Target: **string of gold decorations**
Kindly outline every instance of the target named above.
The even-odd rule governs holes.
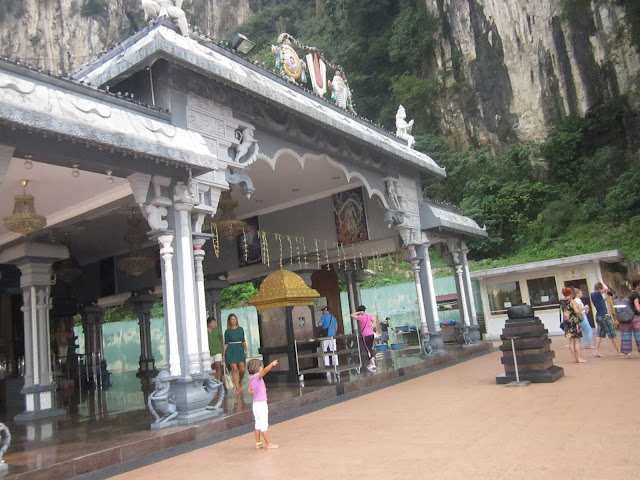
[[[269,236],[278,241],[279,261],[279,266],[282,270],[285,264],[284,241],[283,234],[243,228],[241,244],[242,254],[245,262],[249,262],[249,245],[247,239],[247,232],[255,232],[260,241],[261,262],[269,267],[271,263],[269,244]],[[306,239],[302,236],[286,235],[286,240],[289,244],[289,264],[293,265],[297,263],[300,268],[308,268],[309,262]],[[328,240],[314,238],[313,242],[315,257],[315,262],[318,269],[322,268],[323,256],[326,270],[331,270],[328,246]],[[333,241],[336,253],[336,265],[338,270],[346,270],[350,264],[347,255],[347,245]],[[216,258],[220,258],[222,234],[215,223],[211,224],[211,229],[213,249]],[[350,259],[355,267],[359,258],[360,267],[365,269],[365,262],[362,252],[355,244],[351,244]],[[373,249],[373,268],[377,270],[380,265],[380,253],[378,249]],[[386,258],[390,261],[394,261],[392,252],[388,250]],[[321,252],[322,248],[322,242],[324,242],[324,252]]]

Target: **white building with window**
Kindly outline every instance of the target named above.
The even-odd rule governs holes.
[[[584,295],[583,302],[591,306],[589,295],[595,284],[601,279],[609,286],[613,281],[613,266],[621,261],[625,256],[617,250],[612,250],[505,267],[471,272],[470,277],[479,282],[486,325],[486,340],[498,340],[506,321],[508,307],[524,303],[533,306],[536,316],[540,318],[550,334],[562,334],[559,325],[559,300],[562,296],[561,291],[564,286],[581,289]],[[591,308],[588,315],[592,326],[595,318]]]

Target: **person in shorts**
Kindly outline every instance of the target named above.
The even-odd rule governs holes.
[[[278,365],[278,360],[274,360],[264,368],[262,359],[250,359],[247,367],[250,375],[248,392],[253,395],[253,404],[252,408],[255,422],[255,449],[261,449],[265,446],[267,450],[279,448],[279,445],[272,443],[268,431],[268,409],[266,387],[263,377],[274,367]],[[261,434],[265,442],[264,444],[261,440]]]
[[[594,291],[591,295],[591,301],[596,310],[597,336],[595,343],[595,349],[593,353],[593,357],[602,357],[599,351],[599,347],[602,339],[609,336],[614,347],[618,353],[618,355],[622,355],[619,344],[616,339],[616,330],[608,310],[608,306],[605,300],[605,296],[610,290],[602,280],[602,279],[594,285]]]
[[[223,338],[221,328],[217,325],[217,321],[215,317],[211,316],[207,320],[209,352],[211,357],[211,368],[215,371],[214,375],[217,380],[220,381],[222,377],[222,364]]]

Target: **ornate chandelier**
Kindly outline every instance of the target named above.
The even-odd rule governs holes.
[[[239,203],[231,198],[231,188],[230,190],[222,192],[218,204],[218,206],[221,212],[220,219],[215,223],[219,236],[229,241],[233,241],[235,239],[247,228],[247,224],[242,220],[236,219],[233,211],[238,204]]]
[[[142,249],[142,245],[146,237],[146,233],[141,230],[142,221],[133,211],[131,216],[128,221],[129,228],[123,240],[129,245],[130,250],[129,254],[117,260],[117,267],[131,276],[136,277],[141,275],[146,271],[154,264],[154,260],[149,256],[143,253]]]
[[[35,210],[34,197],[26,194],[26,187],[28,180],[22,178],[21,183],[23,187],[23,195],[15,195],[13,214],[3,217],[3,223],[8,230],[25,236],[36,231],[40,230],[46,226],[46,217],[37,214]]]

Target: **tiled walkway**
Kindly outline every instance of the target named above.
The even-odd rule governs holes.
[[[593,358],[587,350],[587,364],[571,363],[565,338],[554,336],[555,364],[564,368],[565,376],[553,384],[533,384],[527,387],[508,387],[496,385],[495,376],[502,372],[499,351],[464,362],[272,425],[269,432],[281,449],[269,451],[254,449],[253,433],[249,433],[201,448],[197,443],[189,445],[194,450],[113,477],[120,480],[237,479],[392,479],[427,478],[431,480],[460,479],[617,479],[639,479],[640,459],[635,449],[640,435],[640,410],[637,406],[640,393],[640,355],[634,352],[630,361],[617,357],[608,339],[601,347],[604,358]],[[104,471],[82,478],[107,478]]]
[[[113,375],[111,388],[100,391],[82,391],[82,398],[66,397],[68,413],[48,426],[40,424],[32,427],[14,423],[11,410],[0,410],[0,420],[8,425],[13,435],[11,446],[5,456],[9,469],[5,479],[10,480],[64,480],[109,466],[119,465],[149,454],[157,454],[158,458],[166,458],[170,451],[175,454],[176,448],[193,449],[193,445],[185,447],[187,443],[196,441],[208,445],[252,430],[251,398],[245,386],[243,397],[237,398],[233,391],[225,397],[224,416],[186,426],[179,426],[158,430],[150,430],[149,426],[153,419],[144,407],[145,401],[138,381],[131,371],[129,376]],[[339,383],[328,383],[326,377],[306,378],[304,387],[297,382],[272,385],[269,390],[271,412],[282,419],[291,418],[370,390],[385,387],[473,355],[486,353],[491,350],[491,344],[478,344],[468,347],[449,345],[447,355],[422,359],[418,349],[409,348],[379,354],[378,371],[374,375],[365,370],[359,375],[353,370],[342,375]]]

